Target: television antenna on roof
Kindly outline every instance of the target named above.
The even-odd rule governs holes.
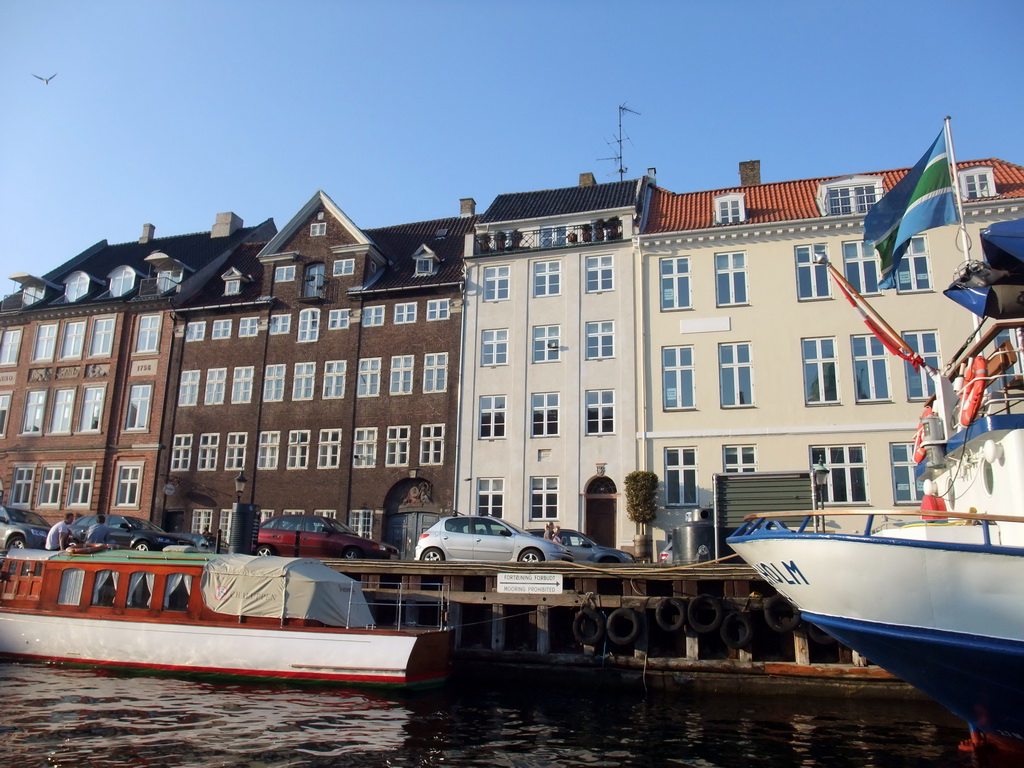
[[[627,112],[638,115],[642,114],[629,108],[624,103],[618,106],[618,132],[612,141],[607,142],[613,150],[617,150],[614,156],[603,158],[598,158],[598,160],[611,160],[615,161],[618,167],[613,173],[618,173],[621,181],[623,180],[628,168],[623,165],[623,141],[631,141],[628,136],[623,135],[622,121],[624,112]]]

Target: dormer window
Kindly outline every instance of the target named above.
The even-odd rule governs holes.
[[[140,296],[162,295],[173,290],[177,290],[182,282],[185,268],[183,264],[162,251],[156,250],[146,257],[145,261],[156,270],[156,278],[143,280],[140,289]]]
[[[180,284],[183,276],[183,269],[179,265],[178,267],[158,270],[157,275],[157,289],[160,294],[177,288]]]
[[[224,282],[224,296],[235,296],[241,294],[243,280],[248,281],[248,278],[233,267],[221,275],[221,278]]]
[[[29,306],[43,299],[45,294],[45,289],[44,285],[34,284],[32,285],[25,285],[23,292],[23,306]]]
[[[415,276],[428,276],[435,273],[438,260],[436,254],[429,248],[423,245],[415,255]]]
[[[865,214],[883,194],[880,177],[848,177],[832,181],[819,187],[818,200],[820,209],[823,215],[830,216]]]
[[[958,175],[962,199],[979,199],[996,196],[996,192],[993,177],[993,169],[989,167],[977,166],[959,172]]]
[[[745,197],[743,193],[729,193],[731,194],[720,195],[715,198],[715,218],[716,224],[743,223],[746,219]]]
[[[69,276],[65,283],[65,300],[68,302],[75,302],[84,297],[88,292],[90,280],[89,276],[85,272],[78,271]]]
[[[115,297],[119,297],[126,294],[134,288],[136,276],[136,272],[131,268],[127,266],[122,266],[111,272],[109,276],[110,294]]]

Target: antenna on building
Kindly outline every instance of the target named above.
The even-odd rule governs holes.
[[[618,106],[618,132],[612,141],[607,142],[612,149],[617,151],[612,157],[598,158],[598,160],[611,160],[615,161],[618,167],[613,173],[618,173],[620,177],[620,181],[624,180],[624,176],[628,169],[623,163],[623,141],[631,141],[628,136],[623,135],[622,121],[624,112],[627,112],[638,115],[642,114],[629,108],[624,103]]]

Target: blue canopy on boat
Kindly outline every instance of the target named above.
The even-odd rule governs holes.
[[[970,261],[962,267],[957,279],[943,292],[947,297],[979,316],[1002,319],[1024,317],[1024,219],[996,223],[981,232],[982,247],[986,258],[986,262]]]

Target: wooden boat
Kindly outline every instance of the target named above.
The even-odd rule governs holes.
[[[378,686],[424,686],[441,683],[449,673],[452,633],[441,628],[378,628],[358,582],[316,560],[178,551],[144,552],[121,550],[86,553],[26,550],[10,551],[0,566],[0,657],[25,661],[50,662],[189,675],[222,675]]]

